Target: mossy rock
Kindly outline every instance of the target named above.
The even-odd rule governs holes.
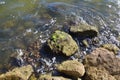
[[[48,38],[47,44],[52,52],[57,53],[61,54],[59,53],[61,53],[67,56],[70,56],[75,53],[78,49],[78,45],[77,44],[72,38],[69,34],[62,31],[56,30],[58,31],[55,31],[49,39]]]
[[[114,44],[104,44],[100,46],[102,47],[109,50],[109,51],[113,51],[117,56],[118,52],[119,50],[120,52],[120,49]]]
[[[72,26],[70,28],[70,33],[76,35],[76,36],[85,37],[89,37],[90,38],[98,36],[99,33],[97,27],[89,25],[85,23],[79,23],[78,25]]]
[[[58,71],[70,76],[72,76],[72,77],[77,79],[78,78],[83,76],[85,72],[84,65],[76,60],[68,60],[61,63],[62,64],[57,65],[57,69]]]

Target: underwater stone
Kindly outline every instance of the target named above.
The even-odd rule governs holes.
[[[89,45],[87,41],[88,40],[83,40],[82,42],[85,47],[89,47]]]
[[[70,28],[70,33],[76,35],[76,36],[85,37],[90,37],[90,38],[98,36],[99,33],[97,27],[89,25],[85,23],[79,23],[78,25],[72,26]]]
[[[60,31],[56,30],[58,31],[55,31],[49,39],[48,38],[47,44],[51,50],[51,51],[55,53],[59,53],[60,54],[61,53],[67,56],[70,56],[75,53],[78,49],[78,45],[77,44],[68,33],[67,33]]]
[[[69,60],[62,62],[62,63],[57,65],[57,69],[58,71],[70,76],[75,77],[73,78],[78,78],[83,76],[85,72],[85,70],[83,64],[79,62],[76,60]]]

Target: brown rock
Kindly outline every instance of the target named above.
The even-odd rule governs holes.
[[[13,69],[13,70],[1,75],[0,76],[0,80],[28,80],[28,79],[32,73],[33,71],[32,66],[28,65],[29,66],[25,66],[18,68]]]
[[[103,67],[103,69],[101,68],[93,67],[90,67],[86,68],[85,80],[117,80],[107,72]]]
[[[118,54],[118,50],[119,52],[120,50],[115,44],[104,44],[100,46],[102,46],[102,47],[109,50],[115,52],[113,53]]]
[[[78,45],[77,44],[72,38],[69,34],[62,31],[57,30],[57,31],[54,32],[49,39],[48,38],[47,44],[51,51],[55,53],[61,54],[61,53],[67,56],[70,56],[74,54],[78,49]]]
[[[58,76],[45,75],[41,75],[39,79],[37,80],[72,80],[70,79]]]
[[[57,66],[57,70],[67,75],[69,75],[75,78],[82,77],[84,75],[85,71],[83,64],[79,62],[76,60],[67,60],[69,61],[65,61],[60,64]]]
[[[114,76],[117,76],[115,75],[120,76],[120,59],[115,56],[113,52],[108,51],[107,49],[101,48],[97,48],[97,49],[93,51],[90,55],[87,55],[83,61],[84,64],[86,69],[89,67],[94,66],[94,67],[98,67],[103,69],[103,68],[107,69],[105,70],[108,71],[109,74],[113,76]],[[116,80],[120,80],[120,79],[119,79],[116,77],[115,77],[116,79]]]

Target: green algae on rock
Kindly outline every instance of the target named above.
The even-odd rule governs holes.
[[[49,39],[48,38],[47,44],[51,50],[52,51],[56,53],[61,53],[67,56],[71,56],[73,54],[78,50],[78,46],[76,42],[74,41],[70,35],[62,31],[56,30],[58,31],[55,31]]]
[[[11,71],[7,72],[8,73],[2,74],[0,76],[0,80],[24,80],[28,80],[28,79],[32,73],[33,71],[33,70],[32,66],[28,65],[27,66],[19,67],[21,68],[16,68]],[[9,78],[10,79],[8,79],[8,78]]]
[[[70,76],[75,77],[73,78],[78,78],[83,76],[85,72],[85,70],[83,64],[79,62],[76,60],[69,60],[62,62],[62,63],[57,65],[57,69],[58,71]]]
[[[117,55],[119,50],[120,50],[115,44],[104,44],[100,46],[102,46],[102,47],[111,51],[112,51]]]
[[[89,25],[85,23],[79,23],[78,25],[72,26],[70,28],[70,33],[74,34],[78,36],[85,37],[90,37],[90,38],[98,36],[99,33],[97,27]]]

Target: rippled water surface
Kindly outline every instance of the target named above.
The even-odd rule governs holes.
[[[54,30],[63,28],[63,23],[68,20],[72,20],[76,22],[75,23],[83,22],[87,22],[88,24],[97,26],[99,29],[100,30],[106,30],[106,29],[111,31],[113,32],[110,32],[113,37],[117,38],[120,34],[120,1],[118,0],[0,0],[0,66],[5,65],[7,65],[9,58],[17,49],[26,49],[26,46],[33,41],[37,40],[35,39],[40,39],[41,43],[44,43],[49,36]],[[105,36],[108,34],[104,34]]]

